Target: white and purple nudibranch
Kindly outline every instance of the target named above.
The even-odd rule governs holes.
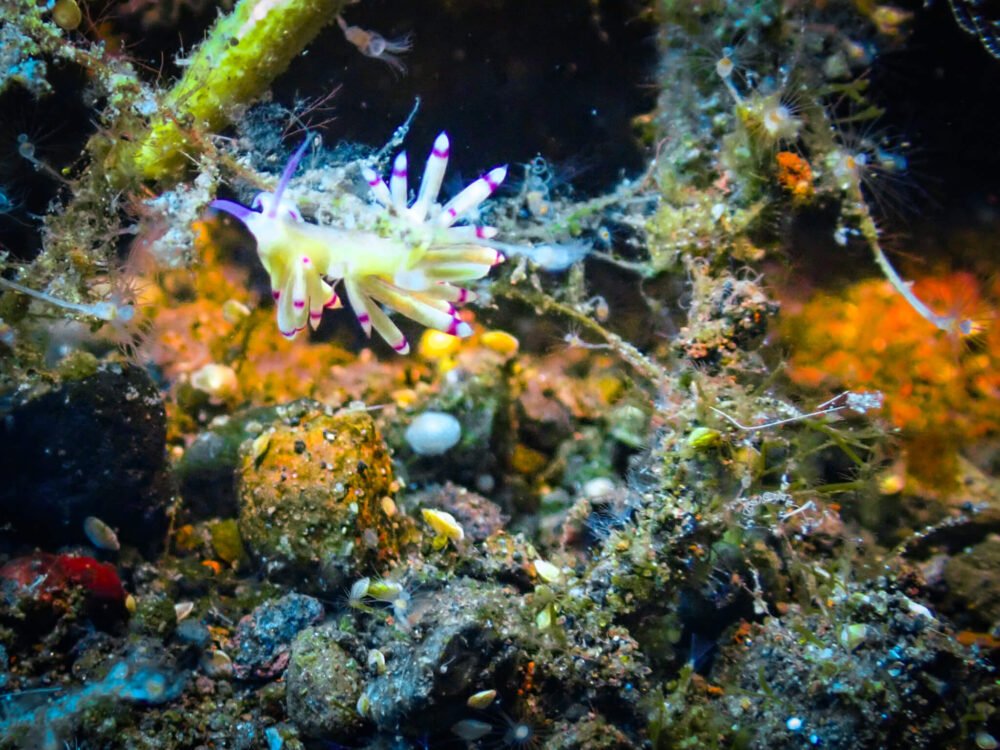
[[[335,287],[342,281],[347,300],[367,335],[374,329],[401,355],[410,352],[407,340],[381,307],[389,308],[428,327],[461,337],[470,336],[473,329],[458,316],[456,306],[474,299],[475,294],[460,284],[481,278],[505,258],[491,241],[498,231],[490,226],[456,225],[497,189],[508,172],[506,166],[493,168],[443,205],[436,203],[447,165],[450,145],[445,132],[436,137],[415,201],[409,203],[406,154],[397,155],[388,184],[370,168],[362,170],[371,192],[384,214],[371,230],[337,228],[305,222],[297,207],[283,196],[309,141],[309,137],[287,163],[274,193],[260,193],[249,207],[227,200],[215,200],[210,205],[239,219],[256,238],[258,255],[270,276],[279,329],[286,338],[295,338],[307,325],[318,326],[324,310],[343,306]]]

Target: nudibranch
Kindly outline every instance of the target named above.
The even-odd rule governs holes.
[[[368,167],[362,172],[382,215],[371,230],[339,228],[306,222],[296,205],[285,197],[288,184],[309,144],[309,137],[287,162],[274,193],[258,193],[250,207],[228,200],[214,200],[210,205],[239,219],[255,238],[259,257],[270,277],[279,331],[292,340],[309,325],[317,328],[325,309],[343,306],[336,287],[342,280],[348,303],[369,337],[373,328],[399,354],[409,353],[408,341],[381,306],[393,310],[428,327],[461,337],[470,336],[473,329],[457,315],[456,306],[474,299],[474,293],[460,284],[482,278],[504,258],[491,241],[498,231],[493,227],[457,224],[497,189],[506,176],[507,166],[493,168],[442,205],[436,203],[447,165],[451,143],[444,132],[435,139],[415,200],[409,204],[406,152],[396,156],[388,184]]]

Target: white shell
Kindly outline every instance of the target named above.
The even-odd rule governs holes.
[[[441,455],[457,444],[461,436],[461,425],[455,417],[445,412],[427,411],[418,416],[410,425],[405,432],[405,440],[418,455],[431,456]]]
[[[90,542],[97,548],[108,551],[120,551],[120,543],[113,529],[112,529],[99,518],[93,516],[89,516],[84,519],[83,526],[85,534]]]
[[[350,589],[348,602],[350,606],[354,607],[361,603],[368,594],[371,581],[369,577],[364,577],[353,584]]]
[[[175,604],[175,613],[176,621],[180,622],[187,618],[194,610],[194,603],[190,601],[186,601]]]
[[[451,732],[461,739],[467,742],[474,742],[484,737],[492,731],[492,726],[488,723],[473,719],[464,719],[452,725]]]
[[[550,583],[556,583],[560,581],[562,577],[561,570],[555,565],[542,559],[538,559],[532,562],[536,572],[541,579]]]
[[[467,699],[467,706],[475,709],[482,710],[488,708],[493,702],[497,695],[497,691],[492,689],[477,692]]]

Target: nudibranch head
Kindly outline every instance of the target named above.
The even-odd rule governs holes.
[[[353,222],[357,228],[347,229],[305,222],[298,208],[283,196],[309,142],[308,138],[289,160],[274,193],[260,193],[249,208],[228,200],[216,200],[210,205],[239,219],[256,238],[258,254],[270,276],[280,332],[292,339],[309,324],[316,328],[326,308],[342,306],[334,287],[342,280],[348,301],[368,336],[373,328],[400,354],[410,350],[406,339],[384,310],[383,306],[431,328],[462,337],[472,334],[472,328],[457,315],[456,306],[474,299],[474,293],[459,284],[485,277],[491,268],[505,259],[491,241],[498,231],[492,227],[458,224],[497,189],[506,175],[506,167],[495,167],[441,206],[437,201],[451,148],[447,135],[443,132],[435,140],[415,201],[409,202],[406,154],[397,155],[388,184],[369,167],[361,171],[377,204],[367,207],[376,214]]]

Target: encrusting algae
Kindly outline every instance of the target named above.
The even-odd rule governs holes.
[[[1000,430],[1000,409],[997,398],[1000,393],[1000,329],[985,319],[981,331],[964,339],[941,335],[913,310],[886,282],[871,280],[854,285],[840,294],[819,294],[804,305],[800,313],[789,317],[783,325],[794,348],[788,373],[795,382],[814,389],[869,388],[885,394],[885,416],[899,429],[907,456],[907,471],[934,486],[948,488],[958,480],[957,459],[963,449]],[[1000,286],[982,288],[974,276],[964,272],[918,279],[913,291],[938,309],[976,311],[994,308],[1000,299]]]

